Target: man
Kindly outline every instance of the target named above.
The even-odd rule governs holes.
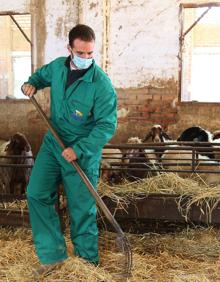
[[[78,174],[69,162],[77,161],[95,188],[97,186],[98,174],[102,148],[112,137],[116,129],[117,117],[116,105],[117,101],[116,94],[109,78],[95,63],[93,57],[95,38],[94,32],[88,25],[76,25],[69,33],[69,42],[68,49],[71,56],[58,58],[37,70],[22,87],[24,94],[31,97],[36,91],[50,86],[51,104],[50,121],[67,147],[63,152],[50,131],[49,130],[45,136],[34,166],[27,192],[29,210],[34,242],[41,265],[36,271],[36,275],[48,272],[67,258],[65,241],[60,226],[59,218],[55,209],[55,204],[57,200],[57,185],[62,182],[66,193],[71,223],[70,230],[75,255],[97,265],[99,261],[98,248],[98,233],[96,221],[96,208],[95,201]]]

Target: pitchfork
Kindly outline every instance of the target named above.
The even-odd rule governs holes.
[[[129,242],[126,236],[122,230],[120,226],[103,201],[95,189],[86,175],[76,161],[72,161],[71,163],[78,173],[86,185],[88,189],[95,199],[98,205],[110,223],[114,228],[118,235],[116,241],[117,244],[121,251],[124,255],[125,259],[125,264],[121,273],[122,274],[124,279],[127,280],[127,278],[131,275],[132,261],[132,253]],[[51,124],[45,113],[44,113],[42,109],[34,97],[33,95],[30,99],[51,132],[63,150],[66,148],[63,142]]]

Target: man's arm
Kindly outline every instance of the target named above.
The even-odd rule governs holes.
[[[52,75],[52,68],[51,63],[46,65],[45,65],[37,70],[37,71],[30,76],[27,82],[24,83],[21,88],[24,94],[30,97],[36,93],[38,89],[39,90],[42,89],[51,85]]]

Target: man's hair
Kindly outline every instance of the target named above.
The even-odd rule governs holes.
[[[94,40],[95,40],[95,34],[93,30],[93,29],[86,25],[80,24],[78,24],[70,30],[69,35],[69,44],[72,48],[72,45],[75,39],[80,39],[84,41],[90,42]]]

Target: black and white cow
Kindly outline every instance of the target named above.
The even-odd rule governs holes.
[[[179,137],[178,136],[177,141],[186,141],[203,142],[212,142],[213,138],[212,137],[212,133],[204,129],[199,126],[192,126],[194,127],[190,127],[183,131]]]
[[[190,127],[183,131],[178,138],[177,141],[182,141],[201,142],[207,142],[211,143],[213,141],[213,137],[212,133],[207,130],[206,130],[199,126],[192,126],[194,127]],[[202,155],[206,156],[213,159],[214,157],[215,159],[214,153],[208,148],[212,148],[213,147],[212,144],[196,144],[192,146],[203,147],[207,147],[204,149],[198,149],[198,152]]]

